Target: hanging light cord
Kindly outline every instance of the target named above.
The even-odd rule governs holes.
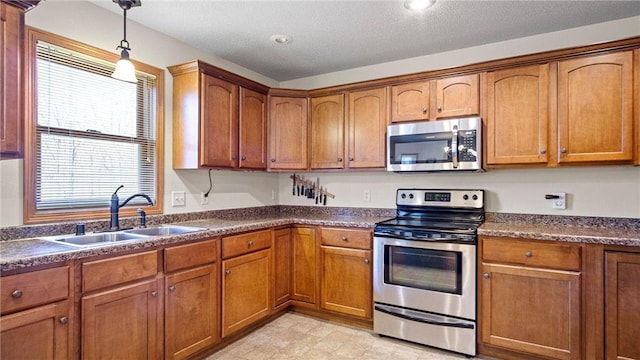
[[[127,12],[127,8],[125,7],[123,7],[124,15],[124,37],[122,41],[121,39],[120,45],[115,49],[131,50],[128,42],[126,39],[126,26],[127,22],[126,20]]]
[[[210,192],[212,191],[212,187],[211,170],[213,169],[209,169],[208,173],[210,186],[207,192],[202,196],[207,197],[208,197]]]

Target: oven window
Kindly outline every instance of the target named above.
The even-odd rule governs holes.
[[[446,133],[444,137],[442,134],[426,135],[427,134],[394,136],[390,136],[390,163],[395,164],[438,163],[451,162],[450,154],[448,151],[451,145],[451,133]]]
[[[385,245],[384,250],[384,278],[386,284],[391,284],[454,294],[462,294],[462,253],[458,252]]]

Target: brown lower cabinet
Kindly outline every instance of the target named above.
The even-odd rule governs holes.
[[[605,331],[606,359],[640,359],[640,253],[630,253],[618,251],[606,251],[605,256]]]
[[[222,264],[222,332],[223,338],[237,331],[270,314],[272,301],[271,296],[271,249],[266,249],[224,260]]]
[[[481,263],[479,284],[480,304],[480,344],[493,351],[490,355],[509,358],[502,350],[528,355],[532,358],[576,360],[582,358],[581,318],[582,314],[581,297],[581,247],[577,245],[563,244],[531,240],[523,240],[489,237],[481,237]]]
[[[317,280],[316,263],[317,259],[316,252],[315,228],[307,227],[293,227],[292,232],[292,299],[311,304],[316,304],[316,288]]]
[[[274,306],[277,308],[281,306],[287,306],[288,301],[291,299],[292,288],[291,273],[292,267],[291,254],[292,248],[291,229],[289,228],[275,230],[274,232],[272,250],[273,248],[274,288]]]

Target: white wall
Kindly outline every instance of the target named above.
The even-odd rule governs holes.
[[[399,187],[484,188],[488,191],[487,210],[502,212],[556,214],[625,217],[640,217],[640,167],[589,167],[585,168],[521,170],[495,170],[478,174],[397,174],[382,172],[308,174],[310,178],[319,177],[338,198],[327,203],[332,206],[379,207],[393,208],[395,190]],[[409,59],[280,83],[217,57],[200,51],[131,21],[128,22],[128,39],[132,46],[132,58],[162,68],[197,58],[272,87],[310,89],[409,73],[449,67],[558,48],[588,44],[640,35],[640,16],[606,23],[439,54]],[[165,213],[171,213],[279,204],[313,205],[309,200],[291,196],[290,174],[275,174],[255,172],[212,171],[213,189],[209,206],[199,205],[199,193],[208,190],[209,182],[206,170],[186,170],[174,171],[171,166],[172,83],[170,74],[165,70]],[[85,1],[47,0],[26,14],[26,24],[104,49],[114,50],[120,39],[122,17]],[[22,224],[23,160],[2,160],[0,164],[0,228]],[[569,193],[569,209],[564,211],[552,210],[543,195],[549,191]],[[171,191],[187,191],[187,206],[176,208],[170,206]],[[371,201],[366,203],[361,200],[364,187],[372,191]]]

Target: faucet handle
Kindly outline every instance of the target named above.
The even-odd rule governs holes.
[[[140,221],[139,227],[142,228],[146,228],[146,215],[145,211],[138,207],[137,212],[139,215],[139,223]]]

